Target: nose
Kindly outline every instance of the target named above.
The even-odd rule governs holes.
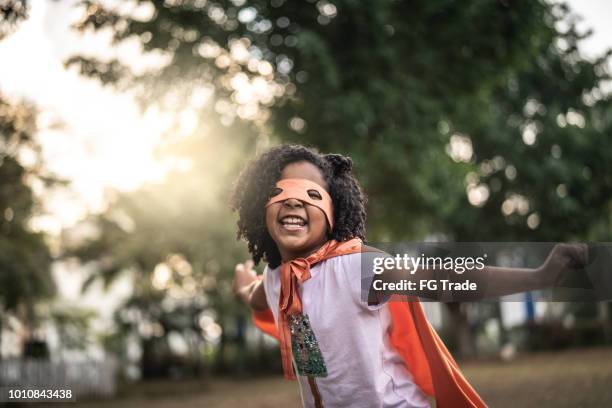
[[[293,208],[299,208],[303,207],[303,203],[299,200],[294,198],[289,198],[284,201],[283,202],[283,206],[285,206]]]

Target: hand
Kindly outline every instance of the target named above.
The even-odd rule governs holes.
[[[570,272],[585,268],[588,263],[588,246],[585,244],[568,244],[562,243],[554,246],[546,260],[537,271],[546,287],[556,286],[560,283],[568,276]]]
[[[232,289],[234,293],[237,297],[243,298],[245,295],[245,289],[252,285],[253,281],[257,281],[257,275],[253,268],[254,264],[252,260],[248,260],[243,263],[238,263],[235,268],[235,272],[233,281],[232,285]]]

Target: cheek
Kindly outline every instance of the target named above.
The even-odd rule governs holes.
[[[266,210],[265,217],[266,225],[269,231],[271,230],[271,227],[273,227],[276,221],[280,204],[275,203],[267,207],[266,206]]]
[[[328,228],[326,218],[324,212],[317,207],[309,206],[308,209],[309,224],[312,231],[315,235],[322,235],[326,234]]]

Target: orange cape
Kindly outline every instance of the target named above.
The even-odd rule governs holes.
[[[427,394],[434,397],[438,408],[465,407],[485,407],[487,406],[461,373],[457,364],[432,326],[428,322],[418,299],[414,298],[397,301],[397,295],[388,302],[392,322],[389,335],[391,344],[402,358],[407,368],[413,376],[416,384]],[[298,273],[305,273],[309,278],[309,267],[313,264],[333,257],[365,251],[360,240],[353,239],[345,242],[329,241],[317,252],[305,259],[296,260],[290,269],[306,269]],[[276,326],[272,312],[269,308],[263,311],[253,311],[253,322],[259,329],[280,341],[284,368],[286,363],[287,345],[290,354],[290,344],[283,335],[286,331],[280,305],[279,308],[279,327]],[[283,291],[295,293],[296,277],[291,275],[292,287],[281,288],[280,303],[283,303]],[[284,263],[281,267],[281,274],[284,266],[285,271],[289,271],[289,263]],[[299,301],[295,295],[290,301]],[[301,311],[301,302],[296,309]],[[296,378],[290,374],[287,378]]]

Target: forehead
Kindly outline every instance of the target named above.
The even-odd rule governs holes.
[[[297,162],[291,163],[284,167],[281,173],[281,179],[297,178],[298,179],[306,179],[314,182],[323,187],[327,190],[328,186],[321,171],[318,167],[311,163],[307,161],[301,161]]]

